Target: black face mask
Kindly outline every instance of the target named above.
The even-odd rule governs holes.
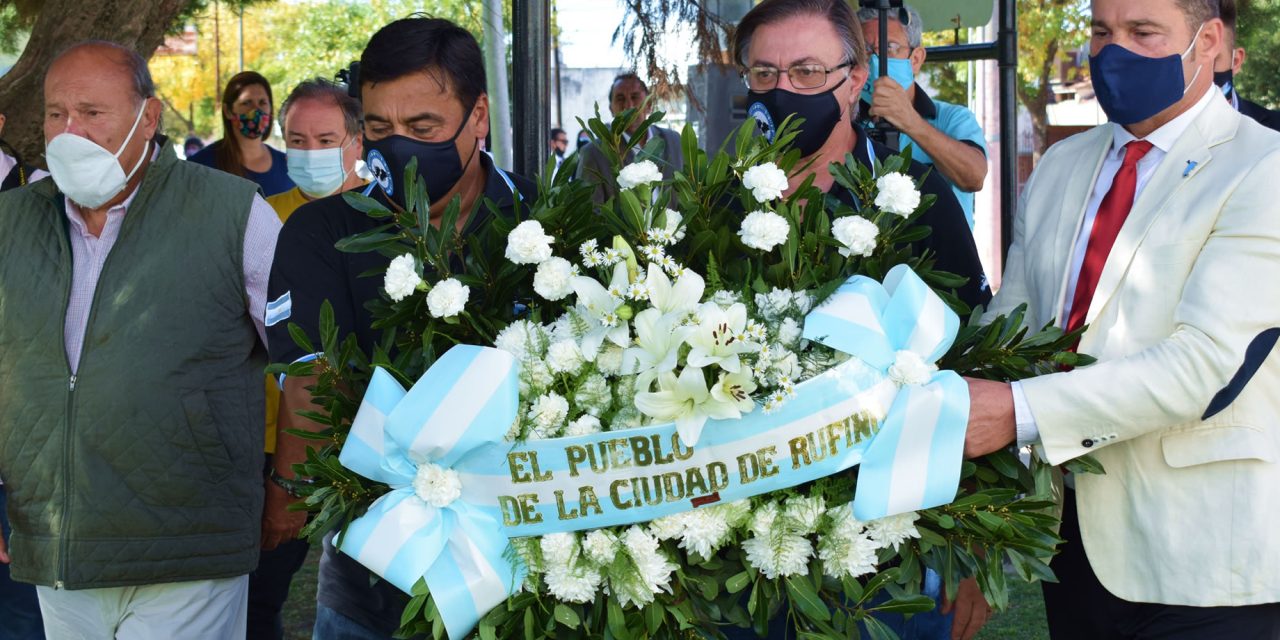
[[[748,91],[748,116],[755,119],[766,138],[772,142],[777,128],[787,117],[792,115],[805,119],[791,145],[800,151],[804,158],[818,151],[830,136],[835,127],[841,120],[841,107],[833,92],[847,81],[847,77],[825,92],[811,95],[799,94],[777,88],[764,92]]]
[[[375,181],[389,199],[406,209],[404,175],[410,159],[417,158],[417,175],[424,180],[428,199],[432,204],[442,199],[459,181],[477,152],[478,144],[467,159],[466,165],[462,163],[456,142],[470,117],[470,109],[458,129],[448,141],[429,143],[398,135],[391,135],[375,141],[365,137],[366,161]]]
[[[1214,82],[1220,89],[1228,100],[1231,100],[1235,94],[1234,82],[1232,69],[1228,68],[1227,70],[1219,72],[1214,72]]]

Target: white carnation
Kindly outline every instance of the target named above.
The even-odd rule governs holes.
[[[566,566],[551,565],[544,577],[550,593],[562,602],[576,603],[580,604],[590,602],[594,600],[602,578],[598,570],[578,564]]]
[[[537,439],[555,438],[566,419],[569,408],[567,400],[558,394],[554,393],[548,393],[537,398],[530,408],[527,415],[532,424],[532,430],[529,437]]]
[[[567,260],[557,257],[552,257],[541,263],[536,271],[533,283],[535,292],[547,300],[558,301],[573,293],[571,278],[575,275],[573,267]]]
[[[512,262],[518,264],[539,264],[552,257],[551,241],[555,240],[552,236],[545,234],[542,226],[538,221],[528,220],[516,226],[508,236],[508,241],[505,252],[505,257]]]
[[[768,537],[772,532],[779,513],[778,504],[771,502],[763,505],[755,510],[750,521],[749,530],[757,536]]]
[[[583,356],[578,344],[572,340],[562,340],[552,344],[548,349],[547,356],[547,365],[553,372],[573,374],[577,372],[584,363]]]
[[[539,357],[527,357],[521,361],[520,379],[519,377],[520,387],[519,393],[523,397],[540,394],[548,388],[554,381],[554,375],[544,360]]]
[[[877,193],[874,203],[876,207],[884,211],[904,217],[910,216],[920,204],[921,195],[910,177],[901,173],[895,172],[884,175],[876,181]]]
[[[602,425],[597,417],[590,415],[584,415],[569,423],[564,432],[564,437],[576,437],[600,433],[602,429]]]
[[[517,360],[524,360],[531,345],[534,340],[534,334],[541,330],[527,320],[518,320],[500,331],[495,339],[494,346],[515,356]]]
[[[685,521],[686,515],[691,512],[682,512],[657,518],[648,523],[648,528],[651,534],[660,540],[669,540],[678,538],[684,533]]]
[[[838,250],[841,255],[846,257],[857,256],[868,257],[873,254],[879,234],[879,228],[872,222],[860,216],[854,215],[840,218],[833,222],[832,231],[835,238],[846,247]]]
[[[574,394],[573,399],[576,406],[580,409],[595,415],[602,415],[610,409],[613,403],[613,396],[612,391],[605,377],[595,372],[583,380]]]
[[[790,229],[788,222],[782,217],[775,213],[761,210],[749,213],[742,222],[741,228],[738,234],[745,245],[763,251],[769,251],[787,240]]]
[[[727,309],[732,306],[741,302],[740,297],[737,293],[723,290],[718,290],[711,296],[710,301],[723,309]]]
[[[794,318],[786,317],[777,329],[779,343],[789,349],[794,349],[799,343],[802,336],[802,327]]]
[[[539,541],[545,565],[549,567],[572,563],[578,553],[577,535],[573,533],[562,532],[548,534],[541,537]]]
[[[672,236],[673,241],[678,242],[684,239],[685,235],[685,231],[680,226],[683,221],[682,214],[675,210],[668,208],[666,211],[666,224],[664,230]]]
[[[772,162],[752,167],[743,174],[743,186],[751,190],[754,198],[761,203],[766,202],[780,198],[789,185],[786,174]]]
[[[610,581],[614,592],[621,606],[633,603],[640,607],[646,606],[654,600],[654,595],[660,591],[668,590],[672,572],[677,568],[659,551],[657,539],[638,526],[632,526],[622,535],[621,544],[635,565],[636,573],[621,580]]]
[[[746,553],[748,563],[765,575],[769,579],[806,574],[809,560],[813,555],[813,547],[810,541],[802,535],[774,531],[774,535],[752,537],[742,542],[742,548]]]
[[[807,535],[816,531],[826,509],[825,501],[821,496],[801,497],[788,497],[783,513],[793,527],[792,531]]]
[[[838,579],[845,577],[855,578],[875,572],[878,560],[877,555],[878,544],[865,534],[855,533],[851,535],[829,535],[821,537],[818,546],[818,558],[822,560],[825,574]]]
[[[683,524],[680,547],[709,560],[713,555],[726,541],[731,529],[728,521],[729,511],[718,507],[704,507],[688,512]]]
[[[430,291],[427,297],[428,307],[432,316],[439,318],[452,317],[462,312],[469,297],[470,289],[454,278],[450,278],[437,283]]]
[[[457,472],[426,461],[419,466],[416,474],[412,482],[414,493],[425,502],[437,508],[444,508],[461,496],[461,482]]]
[[[384,279],[384,289],[393,301],[398,302],[411,295],[422,282],[417,272],[415,260],[412,254],[407,253],[393,259],[387,269]]]
[[[645,160],[628,165],[621,170],[618,177],[618,184],[621,189],[628,189],[638,186],[662,180],[662,174],[654,162]]]
[[[927,362],[919,355],[912,351],[902,350],[895,353],[895,363],[888,369],[888,374],[891,379],[901,385],[910,386],[927,384],[931,379],[933,374],[937,369],[936,365]]]
[[[607,530],[597,529],[587,533],[582,544],[582,548],[587,558],[598,565],[608,565],[612,563],[618,550],[618,541],[616,536]]]
[[[908,512],[871,521],[867,526],[869,537],[881,547],[892,547],[896,550],[900,544],[911,538],[920,538],[920,534],[914,523],[920,516],[915,512]]]
[[[598,353],[595,361],[597,369],[602,373],[606,375],[616,375],[621,372],[624,350],[623,348],[611,343],[604,346]]]

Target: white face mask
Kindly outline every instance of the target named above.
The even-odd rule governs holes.
[[[126,175],[118,160],[137,129],[146,106],[145,99],[126,138],[115,154],[84,137],[67,132],[58,135],[46,144],[46,158],[50,173],[58,189],[76,204],[89,209],[97,209],[124,190],[128,182],[141,166],[146,154],[145,149],[130,172]]]
[[[339,147],[309,150],[299,149],[287,149],[287,173],[291,180],[310,198],[321,198],[332,194],[339,190],[346,180],[349,172],[345,165],[344,152],[354,141],[354,137],[350,144]]]

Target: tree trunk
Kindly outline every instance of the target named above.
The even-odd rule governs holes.
[[[173,19],[188,4],[188,0],[49,0],[44,3],[34,24],[26,48],[11,70],[0,79],[0,110],[7,118],[3,136],[29,163],[43,165],[44,138],[42,129],[43,113],[43,79],[48,66],[56,55],[73,43],[89,39],[109,40],[134,49],[148,59],[160,44]]]

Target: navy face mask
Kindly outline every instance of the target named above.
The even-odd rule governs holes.
[[[391,135],[375,141],[365,137],[366,162],[375,182],[391,201],[406,209],[404,177],[405,171],[411,159],[417,158],[417,174],[425,183],[428,198],[431,204],[441,200],[459,181],[475,155],[479,145],[474,147],[465,164],[461,160],[456,142],[470,117],[469,109],[460,126],[449,140],[430,143],[399,135]]]
[[[1156,58],[1139,55],[1115,44],[1106,45],[1097,55],[1089,56],[1093,87],[1099,104],[1110,120],[1121,125],[1129,125],[1146,120],[1175,104],[1183,97],[1189,85],[1194,83],[1200,72],[1198,68],[1190,83],[1185,83],[1182,61],[1192,49],[1200,32],[1199,28],[1189,47],[1182,54]]]
[[[777,88],[764,92],[748,91],[748,117],[755,118],[765,138],[772,142],[778,126],[790,115],[805,119],[791,145],[801,152],[802,157],[810,156],[821,148],[841,119],[841,107],[833,92],[847,81],[847,76],[829,90],[822,93],[809,95],[796,93]]]

